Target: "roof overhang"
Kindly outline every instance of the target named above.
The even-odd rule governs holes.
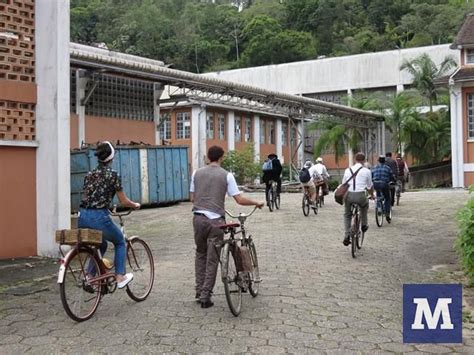
[[[192,100],[218,104],[224,103],[229,106],[238,107],[245,105],[247,109],[271,114],[298,117],[307,117],[321,114],[329,120],[333,116],[337,117],[349,126],[374,127],[377,122],[384,120],[384,115],[310,98],[288,94],[200,75],[168,68],[158,62],[139,57],[124,55],[112,55],[110,51],[95,48],[71,43],[70,52],[70,61],[72,66],[88,69],[94,71],[99,70],[106,73],[128,76],[142,79],[176,87]]]

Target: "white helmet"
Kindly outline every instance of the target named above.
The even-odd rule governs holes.
[[[310,160],[308,160],[304,163],[304,167],[306,168],[310,168],[313,164]]]
[[[318,157],[316,160],[317,163],[323,163],[323,161],[322,157]]]

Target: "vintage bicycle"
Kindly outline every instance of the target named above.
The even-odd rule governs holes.
[[[221,276],[224,287],[227,302],[231,312],[235,317],[240,314],[242,306],[242,293],[249,291],[252,297],[257,297],[259,290],[259,285],[261,281],[259,273],[259,269],[256,248],[251,235],[247,235],[245,226],[245,222],[255,211],[257,206],[248,214],[240,213],[236,216],[226,210],[227,215],[238,220],[238,223],[230,223],[220,226],[228,237],[223,240],[218,246],[221,250],[220,254]],[[242,268],[242,255],[243,251],[249,253],[250,263],[250,268],[246,270]]]
[[[362,249],[362,245],[364,240],[364,233],[362,230],[361,225],[360,208],[358,204],[351,204],[351,227],[350,232],[351,250],[351,254],[354,259],[357,254],[358,250]]]
[[[115,293],[117,285],[113,267],[108,260],[102,258],[96,245],[84,243],[79,239],[65,255],[60,244],[61,262],[57,282],[59,286],[62,304],[68,316],[72,319],[79,322],[87,320],[93,316],[103,295]],[[151,292],[154,282],[154,259],[150,248],[146,242],[137,236],[126,237],[123,218],[133,211],[129,210],[124,212],[111,212],[111,215],[119,218],[121,229],[125,237],[127,249],[126,264],[128,268],[134,275],[134,279],[126,287],[126,291],[129,297],[138,302],[144,301]]]
[[[308,216],[310,212],[311,208],[315,214],[319,213],[318,212],[318,203],[315,202],[313,205],[311,202],[311,198],[309,188],[308,186],[304,186],[304,189],[302,201],[302,208],[304,216]]]

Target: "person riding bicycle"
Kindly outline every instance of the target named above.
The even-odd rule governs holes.
[[[324,166],[322,157],[318,157],[316,160],[316,164],[315,165],[316,169],[319,174],[323,179],[323,184],[321,184],[322,188],[323,195],[327,195],[329,192],[329,186],[328,184],[330,176],[325,165]],[[319,195],[319,190],[317,187],[318,193]]]
[[[226,194],[234,198],[238,204],[246,206],[254,205],[261,209],[265,203],[255,201],[242,196],[239,190],[234,176],[220,166],[225,152],[220,146],[211,146],[208,150],[207,156],[210,163],[206,166],[196,170],[192,176],[190,187],[190,199],[193,204],[193,218],[194,238],[196,246],[195,265],[196,298],[203,308],[208,308],[214,305],[210,298],[215,284],[219,261],[219,257],[215,245],[223,240],[224,232],[220,227],[225,221],[225,198]]]
[[[307,160],[304,165],[300,172],[299,178],[301,183],[304,188],[308,188],[310,195],[310,204],[314,206],[317,200],[318,195],[317,194],[318,192],[316,188],[316,181],[322,181],[322,176],[318,172],[317,167],[309,160]]]
[[[102,256],[106,253],[107,247],[107,241],[112,242],[115,248],[115,252],[114,261],[117,285],[118,288],[124,288],[133,278],[133,273],[126,273],[126,245],[123,233],[110,216],[109,208],[113,198],[116,194],[122,206],[136,209],[140,208],[140,204],[129,200],[122,188],[122,184],[120,175],[110,167],[115,154],[115,150],[112,144],[108,140],[98,144],[95,155],[98,159],[98,166],[86,175],[84,181],[83,195],[80,207],[78,222],[78,228],[88,228],[102,231],[103,239],[99,249]],[[89,276],[93,276],[96,270],[88,269]]]
[[[398,178],[398,166],[396,162],[392,157],[392,152],[387,152],[385,155],[386,159],[385,160],[385,164],[391,169],[396,182]],[[394,206],[395,202],[395,184],[391,184],[390,186],[391,200],[391,206]]]
[[[280,161],[277,155],[272,153],[268,155],[267,159],[264,163],[262,169],[263,175],[262,180],[265,184],[265,196],[268,196],[268,192],[271,188],[271,182],[273,181],[277,183],[277,195],[281,194],[281,180],[282,166]],[[267,201],[268,206],[269,201]]]
[[[403,159],[401,155],[402,154],[397,154],[396,162],[398,167],[398,179],[401,183],[401,192],[405,192],[405,185],[408,180],[409,173],[409,169],[407,163]]]
[[[361,212],[362,232],[366,232],[369,228],[368,223],[368,210],[369,204],[366,193],[366,189],[373,198],[373,184],[370,170],[364,167],[365,155],[360,152],[355,155],[356,164],[351,167],[346,169],[343,177],[342,184],[346,183],[352,176],[354,176],[350,182],[349,180],[349,186],[347,194],[344,201],[345,208],[344,215],[344,220],[345,234],[343,244],[346,246],[350,244],[350,237],[351,219],[352,215],[351,210],[351,204],[358,204]]]
[[[392,171],[386,162],[386,157],[382,155],[378,158],[379,164],[372,169],[372,178],[375,189],[378,197],[383,194],[385,201],[385,205],[381,207],[383,208],[386,216],[387,222],[391,222],[390,216],[391,202],[391,195],[389,183],[396,181]]]

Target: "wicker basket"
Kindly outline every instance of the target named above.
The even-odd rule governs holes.
[[[66,229],[62,230],[56,230],[56,242],[60,244],[74,245],[78,243],[97,245],[100,245],[102,242],[102,232],[98,230],[88,229]]]

